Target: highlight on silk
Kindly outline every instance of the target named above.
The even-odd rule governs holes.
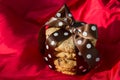
[[[64,74],[73,75],[77,75],[84,74],[90,71],[91,69],[96,67],[100,61],[100,57],[98,52],[95,47],[98,36],[97,31],[97,25],[95,24],[91,24],[84,22],[80,22],[75,20],[72,14],[68,8],[66,4],[56,13],[57,14],[53,17],[49,19],[43,27],[46,27],[45,33],[46,39],[44,43],[44,53],[43,55],[44,59],[47,63],[50,69],[60,72]]]

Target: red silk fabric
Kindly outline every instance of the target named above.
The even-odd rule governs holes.
[[[53,80],[120,80],[120,27],[120,0],[0,0],[0,80]],[[80,75],[72,76],[62,74],[49,69],[47,65],[44,61],[41,54],[39,53],[38,42],[38,35],[40,27],[51,17],[55,15],[55,14],[60,8],[64,3],[66,3],[71,11],[76,20],[80,21],[84,21],[88,23],[98,24],[98,37],[99,35],[98,41],[96,47],[98,50],[102,58],[101,57],[101,62],[98,67],[92,70],[88,73],[84,75]]]

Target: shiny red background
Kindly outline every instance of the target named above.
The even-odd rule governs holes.
[[[120,27],[120,0],[0,0],[0,80],[120,80]],[[101,57],[101,62],[97,68],[92,70],[88,73],[84,75],[71,76],[62,74],[49,69],[39,52],[38,45],[38,35],[40,27],[51,17],[55,15],[55,14],[60,8],[64,3],[66,3],[71,11],[76,20],[80,21],[84,21],[88,23],[98,24],[98,37],[99,35],[98,41],[96,46],[102,58]]]

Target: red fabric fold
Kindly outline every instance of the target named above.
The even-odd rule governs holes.
[[[120,80],[120,49],[120,18],[120,1],[118,0],[58,0],[27,0],[0,0],[0,79],[3,80],[56,80]],[[80,75],[72,76],[62,74],[49,69],[42,57],[41,53],[39,53],[38,42],[38,35],[40,27],[51,17],[57,12],[64,3],[66,3],[67,4],[76,20],[80,21],[84,21],[88,23],[98,24],[98,34],[99,38],[97,42],[96,48],[97,48],[101,56],[102,57],[101,62],[98,67],[92,70],[88,73],[84,75]]]

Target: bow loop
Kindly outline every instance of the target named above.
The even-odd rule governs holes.
[[[84,26],[80,26],[72,29],[78,32],[76,33],[79,33],[79,36],[83,37],[87,39],[97,39],[98,35],[97,37],[97,29],[96,25],[92,24],[85,24]]]
[[[86,24],[84,27],[80,27],[84,29],[82,29],[83,31],[82,35],[86,37],[84,38],[91,39],[97,39],[98,38],[97,33],[97,26],[93,24]]]

